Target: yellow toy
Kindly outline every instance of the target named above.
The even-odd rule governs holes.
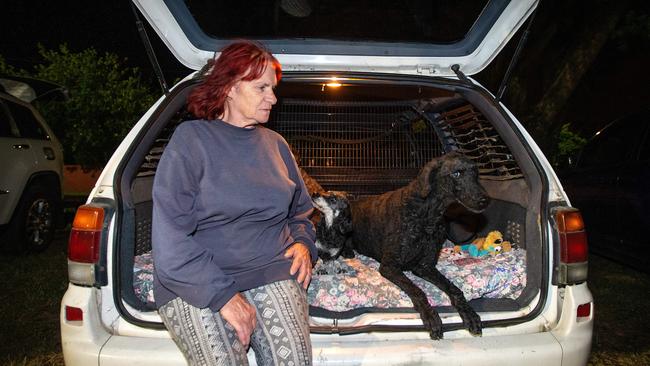
[[[497,230],[488,233],[487,237],[475,239],[471,244],[461,245],[454,245],[454,252],[458,253],[462,251],[468,252],[471,257],[483,257],[489,255],[494,256],[502,252],[507,252],[513,249],[510,241],[504,241],[501,232]]]

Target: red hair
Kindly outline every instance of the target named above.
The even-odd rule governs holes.
[[[268,65],[274,68],[277,82],[282,78],[281,65],[275,57],[259,43],[251,41],[237,41],[225,47],[217,58],[210,59],[201,71],[205,73],[203,81],[188,95],[188,111],[198,118],[212,120],[219,118],[224,112],[224,105],[230,89],[240,80],[251,81],[261,77]]]

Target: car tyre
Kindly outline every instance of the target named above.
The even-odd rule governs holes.
[[[46,187],[40,184],[30,185],[24,193],[18,205],[8,230],[8,236],[9,242],[14,245],[8,249],[13,252],[20,253],[39,253],[47,249],[53,240],[56,228],[56,215],[60,199],[57,194],[55,189]]]

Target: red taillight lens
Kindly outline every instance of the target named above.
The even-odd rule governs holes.
[[[583,221],[580,212],[575,209],[568,209],[566,210],[558,210],[556,213],[556,220],[560,242],[560,261],[564,263],[575,263],[586,262],[588,259],[588,251],[587,238]]]
[[[99,258],[99,250],[104,218],[104,209],[88,205],[83,205],[78,208],[72,226],[68,247],[68,259],[72,261],[84,263],[96,263]]]
[[[74,307],[69,306],[65,306],[65,317],[67,321],[83,321],[83,313],[82,309]]]
[[[554,208],[552,212],[554,219],[558,240],[555,244],[555,248],[558,253],[554,267],[553,283],[560,285],[571,285],[581,283],[587,280],[588,272],[588,251],[587,238],[584,223],[579,210],[571,207],[559,206]]]
[[[577,318],[586,318],[590,317],[591,313],[591,303],[586,303],[578,306],[577,309],[576,314]]]

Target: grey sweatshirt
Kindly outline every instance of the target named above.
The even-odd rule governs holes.
[[[284,258],[285,250],[297,241],[308,245],[314,262],[317,256],[314,227],[308,218],[312,210],[311,200],[286,141],[276,132],[260,126],[250,129],[239,128],[219,120],[215,121],[198,120],[185,122],[178,126],[164,152],[157,168],[153,188],[152,250],[154,262],[154,292],[157,308],[178,296],[197,308],[208,308],[217,311],[237,292],[290,278],[291,259]]]

